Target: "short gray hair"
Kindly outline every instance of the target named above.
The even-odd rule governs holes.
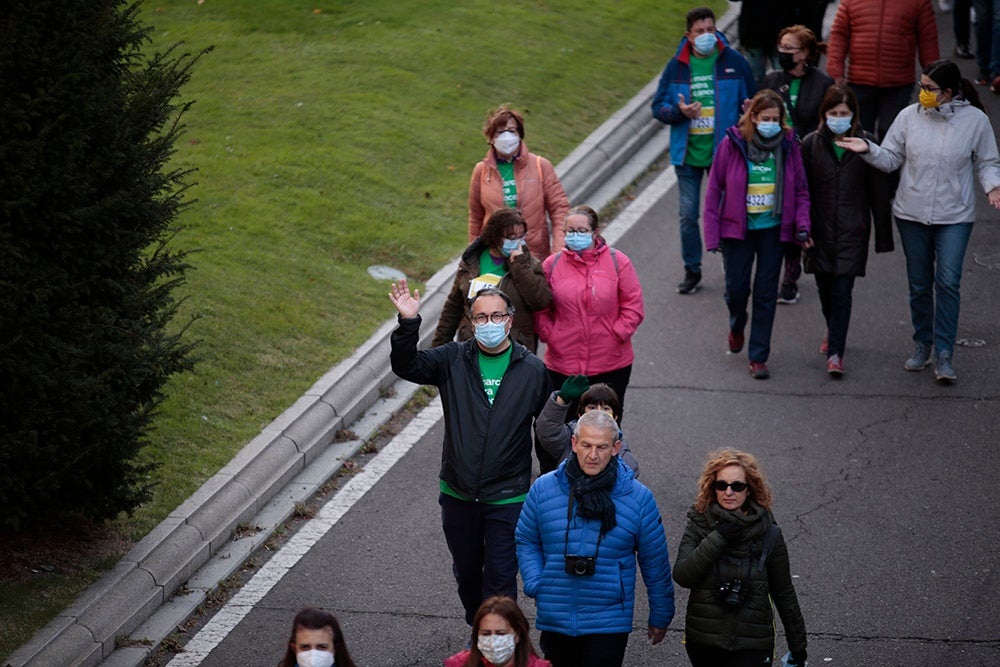
[[[619,428],[618,424],[612,416],[602,410],[591,410],[582,414],[579,418],[574,429],[574,436],[578,437],[582,426],[587,426],[609,433],[612,444],[619,439]]]

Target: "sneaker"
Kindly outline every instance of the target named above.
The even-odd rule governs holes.
[[[917,342],[913,355],[905,362],[904,367],[906,371],[921,371],[927,366],[930,360],[930,347]]]
[[[975,80],[975,85],[981,86],[985,86],[990,83],[984,75],[979,75]]]
[[[800,294],[797,288],[796,284],[783,283],[779,290],[777,301],[780,304],[794,304],[798,301]]]
[[[967,45],[958,44],[955,48],[954,53],[956,57],[964,59],[971,59],[975,57],[973,53],[970,50]]]
[[[829,375],[835,378],[839,378],[843,376],[844,372],[844,366],[842,358],[838,355],[834,354],[827,359],[827,371]]]
[[[765,379],[769,378],[769,371],[766,364],[763,362],[757,362],[751,361],[749,364],[749,372],[754,379]]]
[[[990,91],[995,94],[1000,94],[1000,75],[996,76],[990,84]]]
[[[829,347],[828,336],[828,331],[824,336],[819,346],[819,350],[820,354],[827,355]]]
[[[729,352],[735,354],[740,352],[743,348],[745,338],[743,333],[738,333],[730,332],[728,335],[728,346]]]
[[[700,272],[695,272],[686,270],[684,280],[677,285],[677,292],[680,294],[690,294],[698,290],[702,275]]]
[[[941,384],[949,384],[954,383],[957,379],[956,373],[951,364],[951,353],[940,353],[937,358],[935,370],[935,380]]]

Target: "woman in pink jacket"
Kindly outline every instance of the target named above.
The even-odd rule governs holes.
[[[569,207],[567,196],[550,160],[529,152],[523,140],[525,134],[523,117],[505,104],[490,113],[482,130],[490,145],[488,153],[475,167],[470,181],[468,230],[470,243],[480,236],[485,223],[493,212],[504,207],[517,209],[524,218],[527,225],[526,243],[533,256],[543,259],[563,248],[563,235],[561,223]],[[548,218],[552,223],[551,243]]]
[[[782,243],[796,243],[810,247],[810,203],[806,176],[800,151],[786,116],[784,101],[776,91],[765,89],[757,93],[737,125],[729,128],[714,157],[707,184],[704,219],[705,246],[710,251],[722,250],[725,276],[725,299],[729,312],[728,350],[735,355],[744,345],[744,331],[748,321],[747,307],[752,294],[752,311],[748,352],[750,373],[756,380],[769,378],[767,363],[776,307],[779,277],[783,258]]]
[[[507,596],[492,596],[483,602],[473,620],[470,648],[460,652],[444,660],[444,667],[551,667],[551,663],[539,657],[531,640],[528,621],[515,601]]]
[[[608,245],[599,233],[597,213],[588,206],[577,206],[569,210],[564,223],[566,249],[545,259],[542,265],[552,293],[552,303],[549,308],[535,312],[536,333],[547,346],[544,358],[552,386],[558,388],[571,375],[586,375],[590,383],[605,382],[615,390],[623,409],[634,356],[631,339],[644,317],[643,295],[636,270],[627,256]],[[577,405],[571,404],[567,414],[575,414]]]

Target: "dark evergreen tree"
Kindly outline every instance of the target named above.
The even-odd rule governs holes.
[[[174,294],[187,268],[185,253],[168,246],[183,199],[187,173],[168,167],[185,105],[176,100],[199,54],[145,54],[150,29],[140,24],[137,5],[118,0],[5,0],[0,9],[0,411],[0,526],[16,527],[29,519],[69,511],[99,518],[130,510],[149,496],[151,467],[139,457],[166,379],[189,365],[190,345],[168,326],[179,304]]]

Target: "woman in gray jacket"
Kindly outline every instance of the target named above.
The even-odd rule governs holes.
[[[952,364],[960,304],[960,282],[963,262],[976,211],[973,183],[974,174],[994,208],[1000,209],[1000,159],[993,130],[972,83],[962,78],[957,66],[948,60],[939,60],[926,67],[921,78],[919,102],[903,109],[891,125],[881,146],[857,137],[846,137],[836,142],[838,146],[862,154],[865,160],[884,172],[900,169],[900,182],[892,207],[906,259],[915,352],[903,365],[907,371],[920,371],[930,363],[932,346],[936,358],[935,377],[939,383],[952,383],[958,378]]]

